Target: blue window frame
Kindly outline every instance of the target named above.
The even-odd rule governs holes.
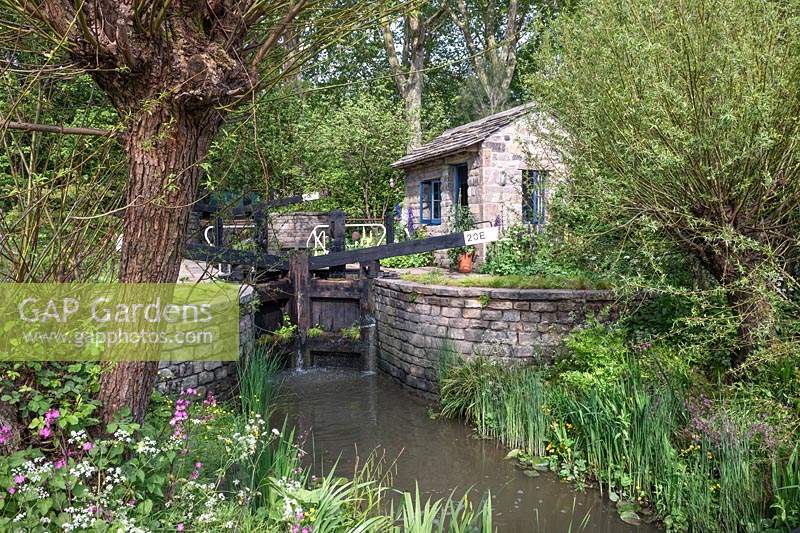
[[[522,171],[523,218],[525,222],[537,225],[545,224],[546,215],[546,184],[547,172],[540,170],[532,170],[528,169]]]
[[[420,183],[420,220],[421,224],[437,225],[441,223],[441,180],[427,180]]]

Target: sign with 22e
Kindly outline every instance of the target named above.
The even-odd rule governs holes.
[[[464,239],[465,245],[472,245],[497,241],[499,238],[499,227],[488,227],[464,232]]]

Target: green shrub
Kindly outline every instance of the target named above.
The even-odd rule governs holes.
[[[403,269],[428,267],[434,265],[434,256],[432,252],[419,253],[393,257],[380,260],[380,265],[389,268],[399,268]],[[427,237],[427,232],[424,227],[418,227],[414,232],[412,239],[421,239]]]
[[[99,422],[96,414],[100,404],[94,397],[99,389],[101,365],[95,362],[38,362],[26,363],[0,363],[0,401],[14,409],[14,416],[16,424],[23,429],[22,434],[13,436],[12,440],[22,447],[39,444],[41,440],[41,433],[56,430],[50,425],[57,425],[58,429],[65,431],[92,430]],[[60,415],[54,424],[47,424],[45,414],[56,409]]]
[[[626,344],[625,332],[619,329],[610,331],[600,324],[595,324],[589,327],[578,331],[567,337],[564,342],[566,349],[562,357],[558,360],[555,374],[559,382],[584,390],[588,390],[595,387],[602,387],[619,379],[626,368],[626,363],[630,353]]]

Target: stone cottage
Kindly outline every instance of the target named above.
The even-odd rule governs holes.
[[[547,221],[547,199],[562,168],[556,152],[548,147],[535,132],[534,124],[543,125],[540,116],[534,112],[533,103],[528,103],[451,129],[393,163],[391,167],[405,170],[405,196],[402,217],[406,224],[410,213],[415,226],[424,224],[429,235],[449,233],[449,220],[456,205],[468,207],[481,226],[498,225],[506,226],[523,223],[539,226]],[[479,260],[484,250],[478,250]]]

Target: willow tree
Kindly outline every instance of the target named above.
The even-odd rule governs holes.
[[[749,0],[626,0],[597,0],[562,18],[555,28],[553,41],[543,55],[544,74],[532,80],[532,91],[556,117],[561,128],[556,140],[563,148],[577,188],[583,189],[587,208],[613,214],[630,231],[643,227],[674,249],[695,257],[717,282],[736,321],[738,344],[731,361],[739,366],[756,349],[774,338],[777,305],[785,301],[785,284],[791,277],[800,231],[800,53],[800,21],[797,2],[753,2]]]
[[[88,73],[107,96],[124,123],[124,131],[119,133],[127,155],[128,173],[119,280],[123,282],[177,282],[188,218],[209,148],[230,112],[287,76],[296,74],[296,67],[327,42],[331,42],[361,20],[374,25],[376,4],[332,2],[240,0],[115,0],[85,1],[61,0],[0,0],[5,13],[1,25],[16,32],[19,40],[35,34],[35,41],[50,46],[42,54],[44,75],[55,70],[51,64],[60,62]],[[103,374],[100,394],[106,421],[122,407],[129,406],[135,419],[143,418],[156,377],[157,362],[128,362],[115,365]]]

